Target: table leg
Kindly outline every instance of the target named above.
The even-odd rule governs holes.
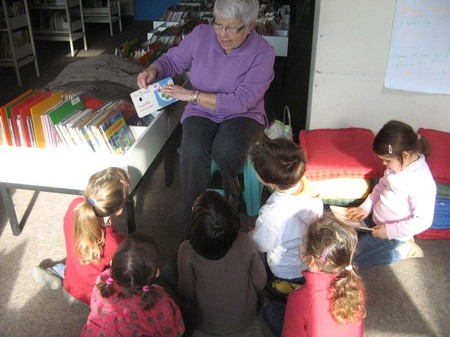
[[[21,232],[21,230],[17,217],[15,210],[14,205],[9,188],[6,187],[6,184],[2,183],[0,183],[0,188],[5,208],[11,227],[14,236],[19,236]]]

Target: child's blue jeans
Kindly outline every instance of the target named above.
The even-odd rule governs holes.
[[[373,237],[371,232],[358,232],[358,244],[357,251],[353,260],[354,264],[360,268],[366,268],[383,264],[392,264],[400,259],[400,255],[396,249],[396,248],[405,242],[394,239],[390,240]],[[376,226],[370,215],[365,221],[368,227]]]

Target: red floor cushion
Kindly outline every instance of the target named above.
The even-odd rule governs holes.
[[[436,130],[430,129],[419,128],[418,133],[426,137],[430,144],[431,148],[430,154],[427,160],[429,166],[435,181],[450,184],[450,133]]]
[[[307,159],[307,162],[305,175],[311,180],[321,180],[335,178],[361,178],[368,179],[382,177],[384,170],[384,166],[381,161],[374,153],[372,149],[372,144],[375,136],[371,130],[363,128],[342,128],[340,129],[326,129],[304,130],[300,131],[299,136],[299,145],[303,150]]]

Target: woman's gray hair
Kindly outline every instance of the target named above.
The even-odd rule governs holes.
[[[236,19],[247,25],[258,18],[259,10],[259,4],[258,0],[216,0],[214,6],[213,11],[214,17],[217,17],[231,19]]]

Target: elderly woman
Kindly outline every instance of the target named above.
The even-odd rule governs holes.
[[[166,86],[160,91],[180,100],[188,102],[181,119],[183,130],[181,150],[181,181],[185,204],[183,219],[185,225],[189,224],[192,206],[197,197],[207,189],[211,159],[214,159],[221,169],[223,188],[226,196],[235,207],[241,192],[237,178],[237,173],[243,165],[250,146],[261,139],[266,122],[264,103],[264,95],[274,77],[273,66],[275,58],[274,50],[254,29],[259,10],[258,0],[216,0],[213,8],[214,22],[197,26],[179,45],[171,49],[137,76],[138,87],[143,88],[154,81],[190,70],[191,90],[176,85]]]

